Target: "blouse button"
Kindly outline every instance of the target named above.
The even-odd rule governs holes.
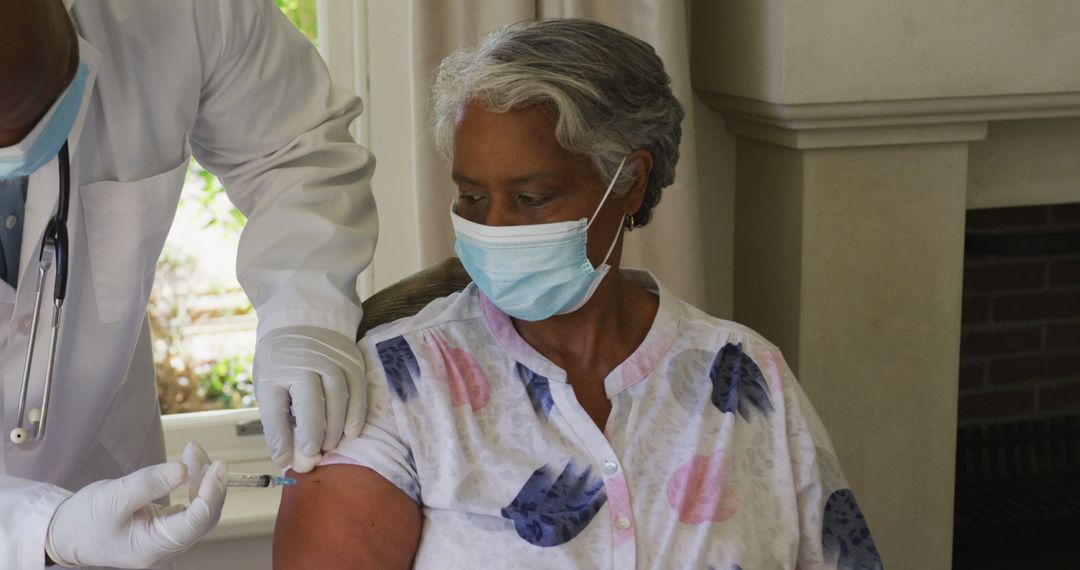
[[[603,465],[603,470],[606,474],[610,475],[616,473],[618,469],[618,466],[616,462],[611,460],[606,460]]]
[[[625,531],[629,529],[631,525],[630,521],[627,517],[623,516],[619,516],[616,520],[615,524],[617,529]]]

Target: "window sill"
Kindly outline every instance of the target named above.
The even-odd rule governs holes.
[[[277,474],[282,472],[271,460],[262,434],[237,435],[236,424],[259,420],[258,409],[226,410],[162,416],[167,453],[168,460],[179,460],[188,441],[195,441],[204,447],[211,458],[227,461],[230,472],[269,473]],[[205,542],[231,540],[272,534],[280,497],[280,489],[248,489],[234,488],[229,490],[221,520],[215,529],[202,540]],[[187,503],[186,486],[171,494],[172,503]]]

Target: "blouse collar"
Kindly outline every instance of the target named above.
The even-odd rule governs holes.
[[[611,371],[605,379],[605,390],[609,399],[646,379],[672,347],[678,330],[678,302],[653,274],[646,269],[620,269],[621,276],[631,283],[659,296],[659,307],[646,337],[633,353]],[[537,351],[522,338],[514,327],[510,317],[501,311],[477,289],[486,324],[497,341],[510,356],[531,370],[553,381],[566,382],[566,372]]]

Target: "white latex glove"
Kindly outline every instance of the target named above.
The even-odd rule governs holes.
[[[151,502],[175,490],[189,478],[185,464],[173,462],[150,466],[118,479],[95,482],[85,487],[61,503],[50,522],[45,546],[46,552],[53,561],[62,566],[106,566],[124,568],[145,568],[160,565],[192,546],[216,525],[220,517],[226,494],[227,470],[224,462],[216,461],[203,470],[189,506],[178,505],[163,507]],[[205,458],[205,452],[195,444],[189,444],[189,449],[193,447]]]
[[[267,442],[274,462],[281,467],[291,465],[297,472],[308,472],[317,462],[322,452],[335,449],[343,436],[353,438],[359,436],[367,410],[367,395],[364,380],[365,367],[363,357],[353,340],[337,332],[315,327],[294,326],[278,329],[266,334],[257,344],[253,369],[256,396]]]

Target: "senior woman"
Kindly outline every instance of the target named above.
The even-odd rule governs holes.
[[[878,568],[881,561],[820,422],[776,347],[744,326],[714,318],[672,296],[648,271],[620,269],[623,233],[646,224],[675,173],[683,112],[659,59],[646,43],[606,26],[585,20],[548,20],[514,25],[489,34],[475,50],[455,53],[443,62],[435,85],[436,143],[451,160],[457,195],[450,212],[457,237],[456,250],[474,285],[428,305],[420,313],[374,330],[359,343],[369,363],[369,410],[362,436],[344,443],[284,494],[275,537],[275,562],[282,568],[678,568],[753,569]]]

